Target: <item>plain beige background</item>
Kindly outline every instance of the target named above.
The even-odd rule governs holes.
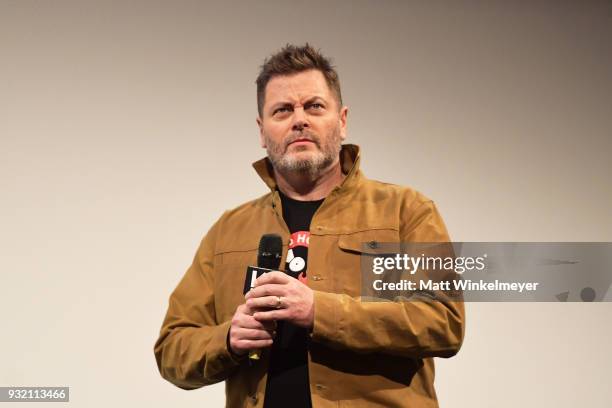
[[[534,1],[407,2],[393,1],[225,2],[183,1],[0,1],[0,270],[0,386],[71,386],[71,406],[221,407],[224,401],[223,384],[188,392],[176,388],[159,377],[152,351],[170,294],[187,267],[203,234],[222,211],[266,192],[249,164],[265,153],[258,146],[254,81],[263,58],[288,42],[311,42],[336,60],[349,113],[349,141],[363,146],[363,168],[368,177],[415,187],[435,200],[456,241],[612,241],[612,164],[612,15],[610,2]],[[442,407],[609,407],[612,402],[609,380],[612,304],[549,304],[468,304],[467,338],[458,357],[438,362],[436,384]]]

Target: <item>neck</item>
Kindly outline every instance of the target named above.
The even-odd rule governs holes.
[[[293,199],[303,201],[310,201],[319,200],[325,198],[336,186],[340,185],[345,177],[342,173],[341,168],[340,161],[338,159],[327,168],[315,175],[307,173],[282,173],[276,170],[274,172],[276,181],[279,189],[287,196]]]

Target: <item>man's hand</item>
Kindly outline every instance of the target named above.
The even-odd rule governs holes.
[[[244,304],[238,306],[232,319],[229,334],[229,341],[230,351],[237,355],[243,355],[247,353],[251,350],[255,350],[265,348],[271,346],[273,342],[275,324],[272,322],[261,322],[253,318],[253,309]]]
[[[291,277],[284,273],[275,271],[264,274],[255,281],[255,287],[248,292],[245,297],[247,306],[251,309],[257,309],[253,316],[257,321],[264,322],[270,322],[276,320],[283,320],[288,321],[300,327],[312,329],[314,320],[314,314],[313,291],[307,286],[298,280]]]

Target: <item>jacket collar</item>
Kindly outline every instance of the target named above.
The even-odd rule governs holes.
[[[342,171],[346,176],[339,188],[343,189],[353,187],[361,177],[361,173],[359,169],[360,161],[360,150],[359,146],[352,144],[343,144],[340,153],[340,160]],[[277,188],[277,184],[274,175],[274,170],[270,161],[266,156],[252,164],[256,172],[270,189],[271,191],[275,191]]]

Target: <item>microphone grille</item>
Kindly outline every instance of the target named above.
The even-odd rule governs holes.
[[[257,262],[258,266],[270,269],[279,269],[282,250],[282,238],[277,234],[264,234],[261,238],[259,244],[258,255]]]

